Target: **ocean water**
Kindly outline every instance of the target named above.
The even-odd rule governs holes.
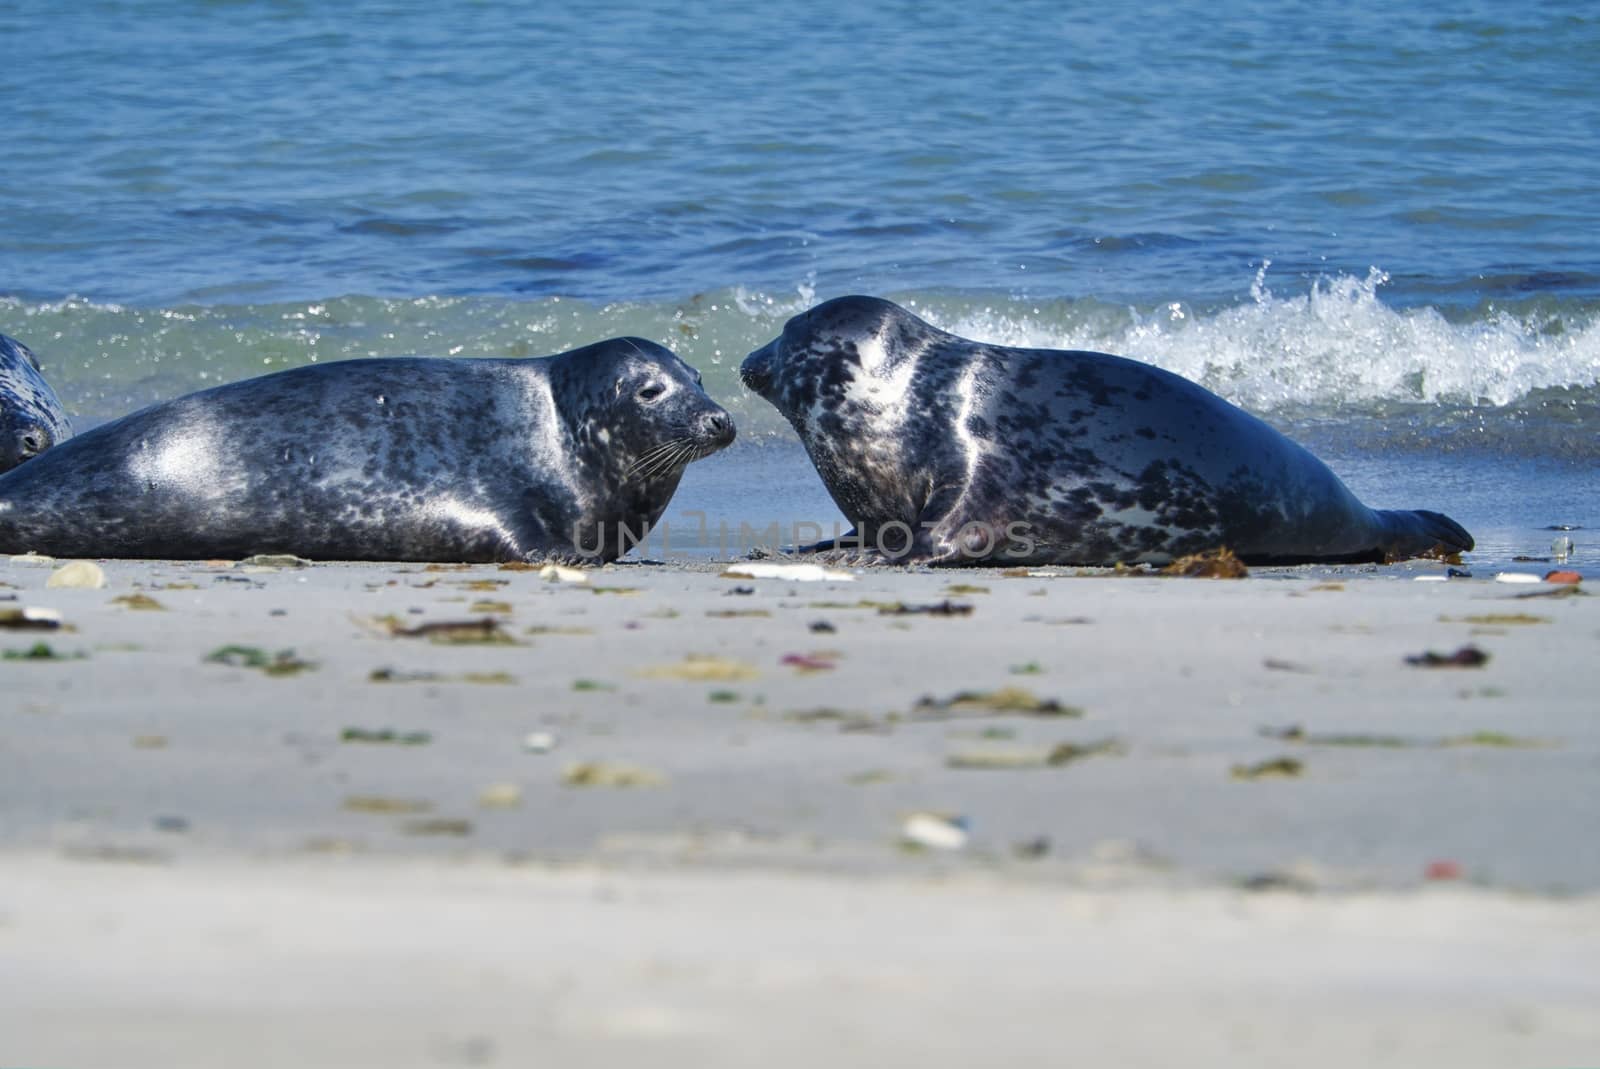
[[[1599,566],[1600,475],[1600,10],[1579,2],[1429,5],[1215,2],[1109,7],[1003,0],[987,5],[818,2],[779,9],[722,2],[580,6],[238,0],[13,1],[0,6],[0,107],[8,152],[0,176],[0,329],[32,345],[81,428],[197,388],[306,362],[377,355],[538,355],[626,332],[658,339],[696,365],[742,426],[736,447],[692,468],[674,508],[722,523],[833,522],[838,516],[781,419],[738,386],[737,362],[809,304],[850,291],[890,296],[946,329],[987,340],[1121,352],[1191,377],[1311,445],[1372,505],[1446,510],[1478,535],[1484,567],[1549,552],[1550,526],[1571,525],[1580,567]]]

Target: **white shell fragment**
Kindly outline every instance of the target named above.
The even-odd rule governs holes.
[[[65,565],[52,573],[46,583],[46,588],[59,589],[99,589],[105,586],[107,581],[104,572],[97,564],[87,561],[76,561]]]
[[[236,567],[245,571],[273,571],[286,568],[295,569],[311,567],[312,561],[290,554],[258,554],[238,561]]]
[[[964,848],[968,840],[968,833],[960,819],[934,813],[916,813],[907,818],[902,828],[902,839],[907,843],[938,850],[958,850]]]
[[[848,572],[824,567],[816,564],[741,563],[731,565],[721,574],[725,577],[761,579],[776,579],[802,582],[823,581],[853,581],[855,577]]]
[[[1512,572],[1508,573],[1498,573],[1495,577],[1495,581],[1504,583],[1529,584],[1542,582],[1542,578],[1536,574],[1520,572]]]
[[[523,738],[522,747],[526,752],[540,754],[548,753],[554,749],[557,743],[556,737],[550,732],[530,732]]]
[[[581,584],[589,583],[588,573],[580,569],[553,564],[546,564],[538,573],[540,579],[549,582],[559,582]]]

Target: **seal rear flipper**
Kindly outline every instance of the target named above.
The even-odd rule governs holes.
[[[1395,561],[1424,556],[1439,556],[1473,550],[1475,540],[1462,526],[1443,514],[1426,510],[1373,510],[1384,531],[1381,549],[1386,561]]]

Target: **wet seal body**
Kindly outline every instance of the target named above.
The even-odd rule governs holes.
[[[790,319],[780,337],[747,357],[740,370],[744,382],[791,421],[835,502],[857,529],[837,546],[862,550],[867,557],[956,565],[1165,563],[1182,556],[1225,546],[1249,563],[1382,561],[1473,548],[1472,537],[1451,519],[1426,511],[1378,511],[1363,505],[1322,462],[1268,425],[1182,377],[1132,360],[1098,353],[1014,348],[977,343],[939,330],[889,301],[844,296]]]
[[[4,334],[0,334],[0,472],[6,471],[71,437],[72,429],[59,399],[43,377],[37,359],[28,347]]]
[[[0,478],[0,551],[82,556],[182,559],[236,558],[258,553],[292,553],[316,559],[486,562],[519,560],[610,561],[626,552],[662,514],[688,463],[726,446],[736,434],[730,416],[702,392],[699,374],[664,347],[638,339],[615,339],[551,357],[520,359],[384,358],[311,365],[204,391],[151,407],[88,431]]]

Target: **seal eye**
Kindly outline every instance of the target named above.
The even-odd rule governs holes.
[[[650,383],[638,390],[636,396],[639,401],[649,403],[659,398],[667,392],[665,385],[658,383]]]

